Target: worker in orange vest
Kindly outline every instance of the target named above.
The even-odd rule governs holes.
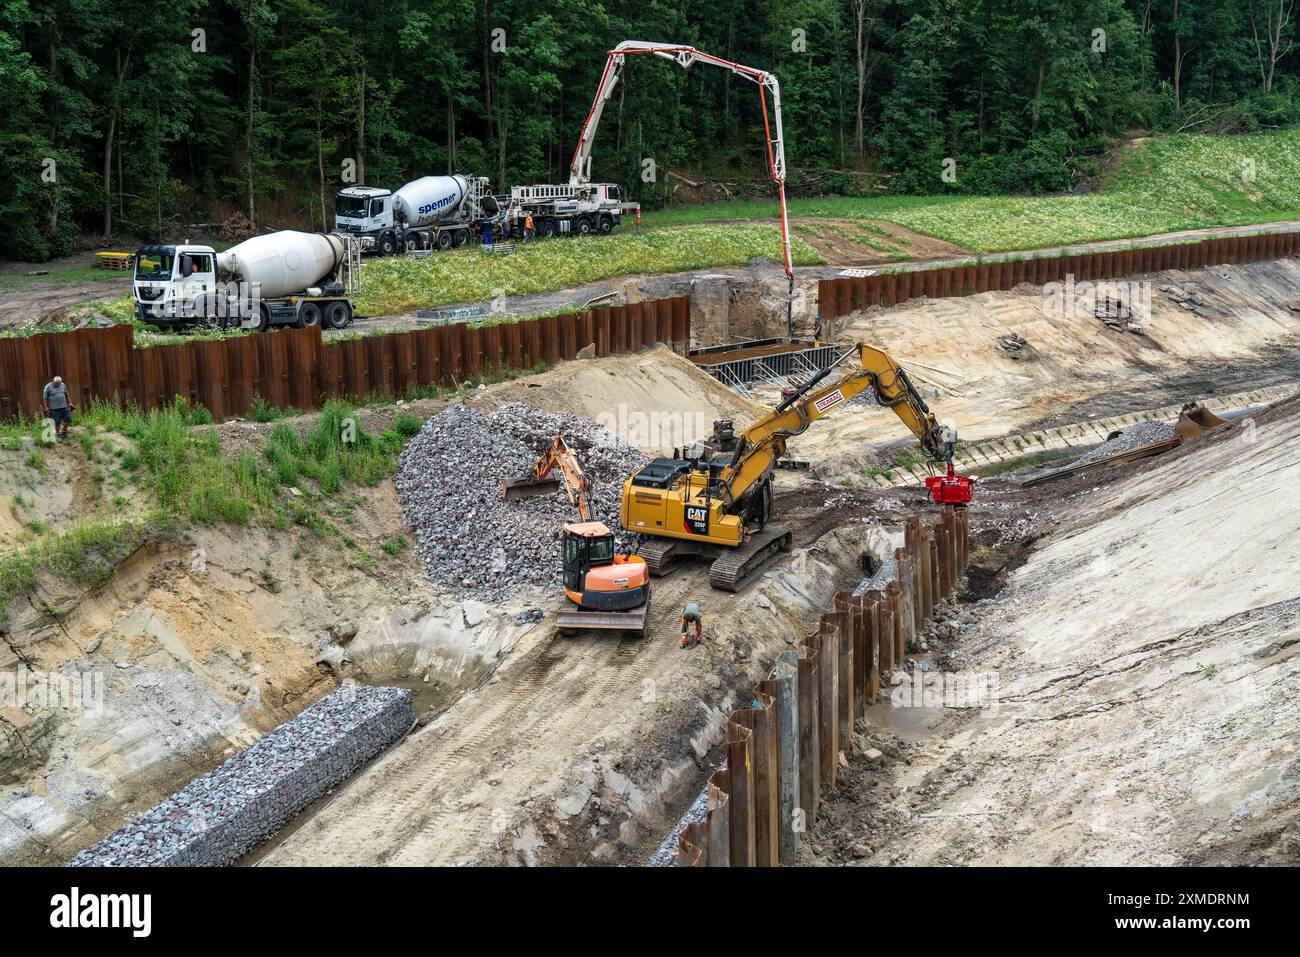
[[[530,213],[525,216],[524,225],[524,235],[525,241],[530,242],[535,239],[535,228],[533,219]]]

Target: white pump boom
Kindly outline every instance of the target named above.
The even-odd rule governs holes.
[[[774,74],[717,57],[688,46],[625,40],[610,51],[594,102],[582,129],[570,168],[570,184],[576,186],[584,185],[590,181],[591,150],[603,109],[613,93],[627,55],[648,53],[674,62],[686,69],[699,62],[726,69],[758,84],[767,141],[766,148],[770,174],[778,188],[785,273],[793,288],[791,250],[785,194],[786,171],[779,81]],[[770,91],[772,101],[772,118],[770,122],[766,97]]]

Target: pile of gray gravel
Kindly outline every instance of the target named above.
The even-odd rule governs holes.
[[[411,690],[346,684],[295,717],[107,837],[75,856],[68,866],[222,866],[231,865],[277,831],[298,812],[328,792],[410,728],[414,720]]]
[[[460,597],[492,602],[507,599],[523,585],[559,585],[561,581],[560,544],[563,525],[578,520],[562,484],[553,493],[511,501],[501,499],[501,482],[530,474],[532,464],[559,433],[564,436],[593,485],[595,518],[619,533],[618,513],[624,480],[648,461],[645,455],[584,416],[543,412],[521,403],[509,403],[486,415],[466,406],[454,406],[429,419],[403,451],[394,481],[407,523],[416,536],[416,548],[429,578]],[[630,547],[630,537],[620,534],[619,548]]]
[[[1094,448],[1079,458],[1078,464],[1090,462],[1137,448],[1146,445],[1172,438],[1174,434],[1174,424],[1169,422],[1155,421],[1143,421],[1135,424],[1126,429],[1118,436]]]

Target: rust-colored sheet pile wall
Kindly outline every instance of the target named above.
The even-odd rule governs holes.
[[[84,405],[96,399],[156,408],[178,396],[208,408],[217,419],[249,413],[256,395],[275,408],[315,409],[332,397],[402,396],[408,387],[452,386],[488,370],[527,369],[572,358],[588,344],[595,344],[597,356],[623,354],[667,342],[684,355],[690,340],[690,297],[677,297],[475,328],[464,323],[325,343],[318,327],[134,349],[134,330],[128,325],[0,339],[0,419],[39,413],[43,385],[58,373],[72,388],[74,403]]]
[[[907,644],[932,616],[937,602],[953,594],[969,560],[969,528],[966,510],[945,506],[930,526],[914,515],[904,522],[905,546],[895,550],[896,578],[884,588],[856,596],[842,591],[835,596],[832,610],[821,615],[813,632],[779,657],[770,677],[754,688],[749,707],[733,712],[727,722],[727,767],[708,778],[706,819],[686,826],[679,835],[679,866],[774,866],[794,863],[802,834],[815,825],[823,790],[836,787],[841,757],[853,754],[853,723],[881,701],[881,684],[903,660]]]
[[[1272,260],[1300,253],[1300,233],[1271,233],[1208,239],[1185,244],[1147,247],[1047,258],[1015,259],[981,264],[900,271],[865,277],[844,277],[819,281],[819,312],[823,319],[832,319],[875,305],[892,306],[917,297],[938,298],[963,296],[989,291],[1008,290],[1024,282],[1036,285],[1062,281],[1072,273],[1076,281],[1096,281],[1173,269],[1188,269],[1220,264]]]

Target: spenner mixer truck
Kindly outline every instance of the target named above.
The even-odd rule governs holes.
[[[361,185],[347,187],[337,193],[335,231],[358,237],[363,251],[383,255],[404,251],[459,248],[470,240],[476,222],[497,217],[499,209],[487,178],[457,174],[446,176],[426,176],[408,183],[395,191]]]
[[[359,241],[350,235],[281,231],[254,237],[219,253],[210,246],[189,244],[144,246],[137,252],[133,288],[136,315],[142,321],[167,329],[189,326],[221,327],[238,326],[264,330],[274,325],[313,326],[340,330],[353,322],[352,298],[360,291],[361,270]]]

